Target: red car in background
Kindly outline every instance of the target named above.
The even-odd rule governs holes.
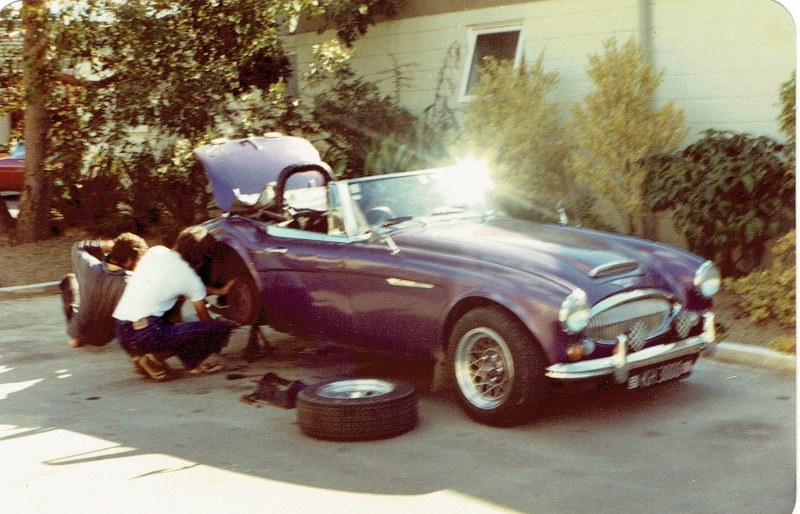
[[[8,155],[0,159],[0,191],[22,191],[24,180],[25,152],[25,145],[19,142]]]

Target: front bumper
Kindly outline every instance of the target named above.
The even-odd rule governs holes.
[[[650,347],[634,353],[629,353],[625,350],[626,346],[624,340],[620,344],[621,351],[610,357],[589,360],[570,363],[560,363],[549,366],[546,370],[546,376],[553,379],[567,381],[583,380],[614,375],[616,383],[622,383],[626,381],[631,371],[688,356],[694,356],[705,350],[709,354],[713,354],[715,347],[715,339],[714,314],[709,312],[703,315],[703,332],[699,335],[675,342]]]

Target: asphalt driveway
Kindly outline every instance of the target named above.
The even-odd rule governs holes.
[[[249,362],[242,357],[247,331],[239,331],[221,357],[228,369],[220,373],[157,384],[136,377],[119,347],[69,349],[56,296],[0,300],[0,501],[4,511],[17,513],[94,512],[288,513],[461,512],[608,512],[789,513],[794,506],[796,485],[796,394],[794,373],[702,360],[690,379],[643,394],[584,392],[556,392],[537,421],[524,427],[498,429],[471,423],[456,405],[429,391],[432,370],[411,364],[337,353],[327,360],[309,352],[306,343],[269,332],[280,351],[274,356]],[[408,380],[421,392],[419,427],[404,435],[383,441],[335,443],[310,439],[297,429],[294,410],[241,402],[267,370],[309,382],[348,373]]]

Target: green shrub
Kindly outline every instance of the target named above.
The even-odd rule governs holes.
[[[787,136],[789,144],[794,146],[796,139],[796,72],[792,71],[791,78],[781,85],[780,94],[780,102],[781,112],[779,116],[779,120],[781,128],[781,132]]]
[[[411,128],[415,117],[405,108],[401,106],[396,96],[382,94],[376,84],[356,75],[346,64],[335,70],[331,81],[323,92],[314,97],[313,119],[318,126],[318,131],[323,134],[327,150],[325,160],[337,169],[345,169],[344,178],[365,175],[365,158],[369,151],[392,134],[403,133]],[[344,161],[343,165],[335,160]]]
[[[647,208],[642,191],[647,172],[640,162],[647,155],[675,150],[686,136],[683,111],[675,107],[671,102],[657,109],[653,108],[653,97],[663,75],[648,62],[641,46],[632,39],[620,46],[613,37],[604,43],[604,54],[590,55],[588,73],[595,87],[581,102],[572,107],[573,120],[570,129],[573,148],[569,160],[569,168],[579,183],[592,193],[594,200],[594,213],[618,231],[654,238],[654,221]]]
[[[474,156],[488,161],[505,208],[515,215],[536,218],[555,216],[555,204],[560,199],[571,200],[577,197],[571,187],[575,181],[566,177],[563,163],[568,150],[565,144],[564,130],[557,106],[548,101],[548,95],[558,83],[557,72],[545,72],[541,55],[533,65],[514,69],[512,62],[487,59],[482,66],[480,79],[473,98],[467,105],[462,127],[465,143]],[[571,212],[579,207],[573,203],[567,203]]]
[[[726,279],[725,285],[742,297],[740,304],[753,322],[773,321],[782,326],[790,328],[796,325],[796,232],[792,231],[779,240],[773,249],[774,260],[770,267],[737,279]]]
[[[368,153],[365,159],[364,169],[367,174],[376,175],[435,167],[450,164],[451,159],[447,147],[448,131],[427,123],[425,119],[420,118],[413,123],[410,130],[396,134],[392,134],[378,142]]]
[[[794,168],[787,163],[786,147],[766,137],[757,137],[725,131],[707,130],[703,138],[676,154],[652,156],[642,161],[648,172],[645,190],[646,205],[655,211],[671,210],[673,221],[677,229],[685,234],[690,250],[717,262],[724,276],[739,276],[756,267],[761,261],[768,241],[786,232],[793,220],[795,200],[794,194],[795,178]]]
[[[796,353],[796,338],[791,337],[787,336],[782,336],[773,341],[768,344],[768,347],[772,349],[780,352],[789,353]]]

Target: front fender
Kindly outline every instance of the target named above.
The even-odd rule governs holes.
[[[478,288],[465,291],[453,299],[448,311],[442,334],[443,348],[447,343],[451,330],[459,318],[474,308],[487,305],[497,305],[506,310],[518,319],[527,329],[536,343],[538,343],[550,364],[562,361],[567,337],[561,329],[558,319],[558,310],[562,302],[569,292],[562,285],[547,281],[537,276],[527,275],[495,289]]]
[[[247,271],[259,293],[263,293],[264,286],[259,278],[259,274],[254,266],[252,257],[246,246],[240,242],[248,236],[238,234],[239,230],[232,230],[232,228],[226,225],[222,225],[219,220],[215,220],[206,224],[206,227],[217,243],[223,245],[230,250],[219,249],[215,252],[214,259],[223,261],[223,267],[227,265],[231,266],[235,265],[243,267]]]

